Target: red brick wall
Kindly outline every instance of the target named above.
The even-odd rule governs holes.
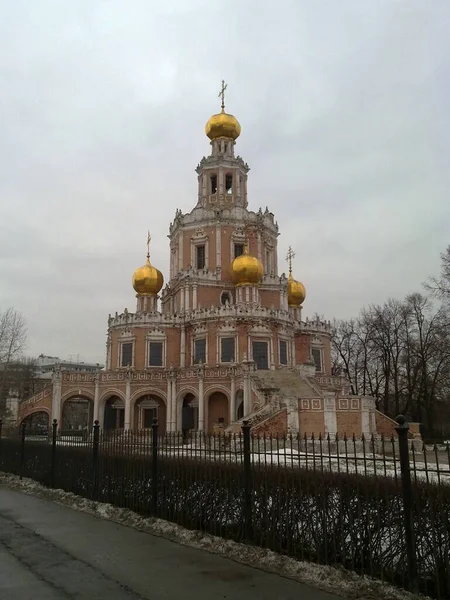
[[[324,415],[323,411],[303,410],[299,410],[299,433],[303,436],[311,437],[314,433],[315,438],[321,434],[322,436],[325,434],[324,419]]]
[[[269,435],[269,434],[281,436],[287,434],[287,411],[286,409],[282,411],[262,422],[256,425],[252,429],[252,434],[257,435]]]
[[[341,411],[336,411],[337,428],[337,432],[340,437],[345,436],[350,437],[354,435],[359,438],[362,432],[361,413],[358,409],[358,411],[345,410]]]

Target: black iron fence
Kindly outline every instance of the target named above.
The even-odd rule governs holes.
[[[408,441],[408,424],[399,417],[396,436],[389,439],[374,437],[369,439],[289,436],[251,436],[247,423],[237,435],[195,433],[188,436],[176,433],[159,436],[157,422],[150,430],[101,432],[97,421],[92,432],[81,436],[59,431],[55,422],[47,437],[22,428],[17,431],[0,432],[0,470],[36,480],[45,485],[132,510],[144,516],[154,516],[216,535],[268,548],[295,558],[344,567],[438,599],[450,598],[450,444],[426,446],[417,441]]]

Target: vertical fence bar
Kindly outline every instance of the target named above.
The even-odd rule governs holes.
[[[249,421],[243,421],[242,429],[243,435],[243,464],[244,468],[243,472],[244,476],[244,504],[243,509],[244,535],[246,540],[251,540],[253,536],[252,515],[252,502],[251,461],[250,438],[250,425]]]
[[[25,443],[26,425],[24,422],[21,426],[21,436],[20,457],[20,480],[22,480],[23,476],[24,465],[25,459]]]
[[[2,448],[1,450],[2,438],[2,427],[3,421],[0,417],[0,469],[1,471],[2,460],[1,456]]]
[[[57,430],[57,419],[54,419],[52,425],[52,439],[51,462],[50,483],[50,487],[53,488],[55,487],[55,480],[56,458],[56,452]]]
[[[413,522],[412,491],[408,443],[408,436],[409,426],[406,419],[403,415],[399,415],[396,419],[397,424],[396,429],[399,441],[399,451],[403,499],[403,505],[406,547],[408,570],[408,587],[410,591],[414,593],[418,591],[417,569],[415,543]]]
[[[100,428],[99,421],[95,420],[93,428],[93,445],[92,449],[93,469],[93,477],[92,482],[93,486],[92,493],[92,499],[96,500],[98,498],[99,478],[99,450]]]
[[[158,420],[154,417],[152,425],[152,458],[151,501],[151,511],[153,516],[157,517],[158,503]]]

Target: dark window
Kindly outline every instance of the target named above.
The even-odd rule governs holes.
[[[207,339],[204,338],[195,340],[194,345],[194,364],[198,364],[201,363],[206,364],[206,340]]]
[[[205,268],[205,247],[206,246],[202,245],[200,246],[196,246],[196,268],[201,270]]]
[[[230,305],[232,301],[230,292],[222,292],[221,297],[221,304],[224,305],[228,302]]]
[[[234,247],[234,257],[236,258],[240,256],[244,253],[244,244],[235,244]]]
[[[210,179],[211,189],[211,193],[214,194],[217,192],[217,176],[215,175],[211,175]]]
[[[285,341],[280,341],[279,350],[280,348],[280,358],[279,360],[280,364],[287,365],[288,361],[287,360],[287,342]]]
[[[132,365],[133,343],[131,342],[129,343],[123,343],[121,349],[121,365],[122,367],[126,366],[130,366]]]
[[[221,338],[221,362],[235,362],[235,339],[232,337],[228,338]]]
[[[225,181],[225,186],[227,194],[231,194],[232,192],[232,187],[233,179],[231,174],[226,174]]]
[[[226,154],[227,150],[227,145],[225,142],[224,147],[224,151]]]
[[[314,361],[316,369],[316,371],[322,371],[322,367],[321,352],[320,348],[312,348],[311,353],[312,353],[312,357]]]
[[[257,368],[260,369],[266,370],[269,368],[268,363],[268,346],[267,342],[253,342],[252,346],[253,350],[253,359],[256,364]]]
[[[143,427],[146,428],[151,428],[153,423],[153,419],[157,419],[157,409],[156,407],[154,408],[145,408],[143,411]]]
[[[163,342],[150,342],[149,347],[149,366],[163,366]]]

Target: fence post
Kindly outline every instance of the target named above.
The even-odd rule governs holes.
[[[251,540],[253,536],[252,513],[252,492],[251,469],[250,427],[251,428],[249,421],[243,421],[242,429],[243,435],[243,455],[244,477],[244,511],[243,515],[244,527],[244,534],[247,541]]]
[[[153,516],[157,517],[158,503],[158,422],[155,417],[152,424],[152,476],[151,483],[152,481],[151,492],[151,511]]]
[[[99,478],[98,469],[99,447],[99,440],[100,428],[99,421],[95,419],[93,429],[93,446],[92,450],[93,452],[92,456],[93,460],[93,485],[92,496],[94,500],[98,498],[98,486]]]
[[[55,488],[55,479],[56,457],[56,452],[57,430],[57,419],[54,419],[52,425],[52,440],[51,461],[51,465],[50,484],[51,488]]]
[[[399,441],[399,450],[401,473],[405,535],[409,584],[409,590],[414,593],[418,591],[416,553],[413,520],[413,499],[409,457],[408,438],[409,425],[406,419],[402,414],[396,417],[397,424],[396,429]]]
[[[21,426],[21,437],[20,458],[20,479],[21,481],[23,477],[23,473],[25,458],[25,439],[26,427],[26,423],[24,422]]]

